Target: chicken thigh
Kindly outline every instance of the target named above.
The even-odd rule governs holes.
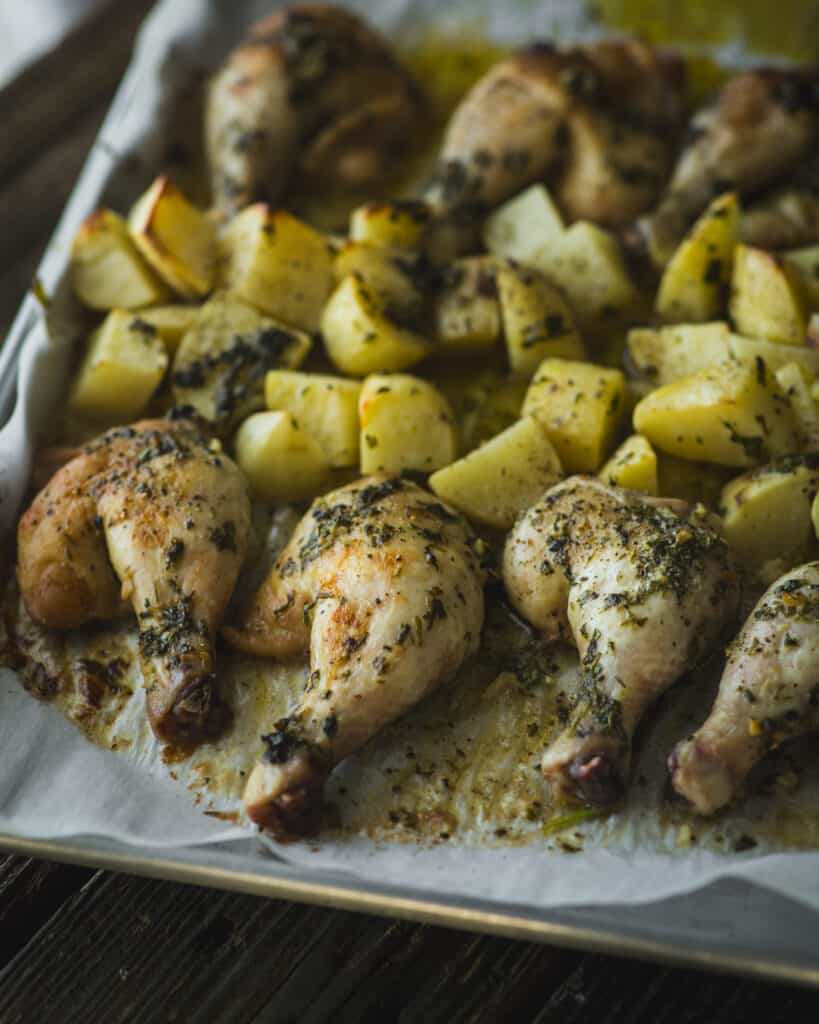
[[[706,652],[737,608],[738,582],[726,545],[710,527],[703,508],[690,509],[681,502],[660,503],[589,478],[573,477],[555,486],[519,520],[506,542],[503,566],[504,581],[511,600],[519,612],[549,640],[575,642],[582,662],[578,690],[572,695],[567,727],[545,752],[541,767],[559,799],[575,795],[595,804],[608,804],[620,798],[628,776],[632,735],[645,709]]]
[[[211,174],[213,199],[218,209],[229,215],[257,198],[275,202],[296,168],[311,175],[330,175],[342,183],[355,184],[376,180],[385,170],[385,162],[397,156],[422,106],[420,91],[397,61],[386,41],[353,14],[328,4],[297,4],[278,12],[254,26],[245,41],[232,53],[209,87],[206,114],[206,145]]]
[[[728,658],[714,705],[705,723],[690,737],[678,745],[668,760],[673,788],[705,816],[713,813],[731,801],[738,793],[749,771],[764,755],[787,738],[819,729],[819,561],[789,571],[771,585],[754,609],[728,653]]]
[[[231,459],[213,450],[195,425],[184,421],[152,420],[108,431],[60,469],[35,499],[19,522],[17,575],[22,597],[31,616],[45,627],[68,630],[95,619],[110,619],[128,602],[137,616],[149,719],[156,734],[166,740],[196,740],[216,727],[212,645],[244,559],[250,522],[250,506],[245,480]]]
[[[420,487],[399,478],[369,477],[330,493],[313,504],[255,598],[240,628],[224,630],[227,638],[236,648],[256,654],[281,657],[309,650],[311,674],[298,707],[263,738],[265,752],[245,787],[245,804],[251,819],[281,835],[309,830],[319,809],[322,785],[331,768],[450,677],[478,647],[484,612],[484,573],[468,527],[461,518]]]
[[[548,178],[568,219],[586,218],[610,226],[626,225],[655,202],[669,170],[673,143],[682,111],[681,89],[684,70],[680,62],[636,41],[607,42],[560,51],[549,45],[537,45],[495,65],[469,92],[450,120],[436,173],[426,192],[425,199],[438,211],[491,208],[531,183]]]

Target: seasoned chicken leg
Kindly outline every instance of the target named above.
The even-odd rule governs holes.
[[[640,224],[653,258],[659,266],[666,263],[691,223],[720,191],[735,190],[746,196],[770,184],[805,158],[816,140],[819,127],[819,81],[815,72],[800,70],[759,70],[738,75],[727,82],[714,105],[700,111],[692,120],[693,139],[680,156],[666,194],[655,212]]]
[[[309,650],[311,674],[299,706],[263,738],[266,753],[249,778],[243,799],[253,821],[282,835],[306,830],[320,805],[321,787],[331,768],[455,673],[463,660],[477,650],[484,612],[483,591],[484,575],[465,521],[420,487],[399,478],[370,477],[339,489],[314,502],[257,595],[240,629],[225,629],[226,638],[241,650],[277,658]]]
[[[229,457],[211,451],[204,436],[190,422],[154,420],[108,431],[56,473],[19,521],[17,576],[22,596],[33,619],[50,628],[70,629],[92,620],[111,618],[128,601],[139,619],[141,657],[146,682],[148,715],[155,733],[163,739],[197,739],[213,727],[213,642],[245,554],[251,511],[244,478]]]
[[[726,546],[708,524],[702,507],[691,510],[681,502],[660,503],[585,477],[573,477],[555,486],[519,520],[506,542],[503,567],[504,581],[514,607],[550,640],[574,641],[581,657],[581,678],[572,703],[567,727],[545,752],[541,768],[559,797],[575,794],[593,803],[606,804],[619,798],[628,777],[632,734],[646,708],[705,653],[737,609],[738,579]]]
[[[307,174],[332,176],[343,183],[361,183],[379,178],[388,160],[396,158],[421,108],[420,92],[396,60],[386,41],[351,13],[328,4],[298,4],[281,10],[255,25],[210,84],[206,114],[206,141],[214,202],[223,213],[232,213],[255,199],[276,200],[297,167]]]
[[[770,586],[754,609],[731,648],[713,708],[705,723],[690,737],[677,746],[668,760],[673,788],[705,816],[713,813],[734,799],[752,767],[783,740],[819,728],[819,562],[812,562],[787,572]]]
[[[436,173],[424,197],[438,210],[489,209],[529,184],[548,177],[568,218],[585,218],[613,226],[625,225],[655,202],[670,167],[672,147],[681,110],[682,63],[636,41],[606,42],[559,51],[548,45],[535,46],[495,65],[472,89],[455,112],[448,127]]]

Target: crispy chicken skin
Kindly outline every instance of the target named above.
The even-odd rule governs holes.
[[[241,650],[280,658],[309,650],[311,674],[298,707],[263,738],[266,752],[249,779],[243,799],[251,819],[281,836],[309,830],[320,808],[322,784],[332,767],[454,674],[465,659],[477,650],[484,616],[483,573],[467,524],[437,499],[409,481],[388,477],[369,477],[339,489],[315,501],[256,596],[240,628],[224,630],[228,641]]]
[[[529,184],[547,177],[563,210],[570,219],[586,218],[611,227],[626,225],[655,202],[666,179],[682,111],[683,63],[636,41],[609,41],[560,51],[542,43],[496,64],[472,89],[454,113],[447,130],[436,174],[427,190],[426,199],[439,210],[491,208]]]
[[[582,662],[578,689],[571,697],[568,725],[543,755],[542,770],[559,798],[577,796],[594,804],[610,804],[621,796],[628,776],[632,736],[646,708],[701,658],[736,611],[739,583],[726,546],[708,524],[702,507],[691,510],[682,502],[661,503],[584,477],[573,477],[555,486],[520,518],[507,540],[503,563],[504,582],[514,607],[549,640],[575,642]]]
[[[254,26],[245,41],[233,51],[211,83],[207,99],[205,136],[215,206],[227,215],[256,199],[276,201],[296,169],[313,176],[332,176],[338,183],[357,184],[377,180],[390,160],[396,158],[422,107],[420,91],[396,60],[386,41],[351,13],[327,4],[297,4],[279,11]]]
[[[678,745],[669,758],[672,787],[702,815],[711,815],[736,797],[752,767],[784,740],[819,728],[819,562],[812,562],[790,571],[774,582],[760,599],[730,649],[717,696],[709,717],[693,735]]]
[[[189,421],[150,420],[108,431],[60,469],[34,500],[19,522],[17,575],[22,597],[32,618],[48,628],[71,629],[95,619],[110,619],[128,602],[138,618],[141,657],[146,684],[148,716],[155,733],[162,739],[191,741],[202,737],[215,727],[214,705],[213,642],[245,556],[251,509],[244,478],[229,457],[210,451],[206,437]]]
[[[691,140],[679,157],[666,194],[656,210],[640,224],[653,259],[659,266],[666,263],[691,223],[717,194],[731,189],[748,196],[771,184],[806,158],[816,141],[819,124],[819,78],[815,71],[768,69],[736,75],[726,83],[714,104],[700,111],[692,120]]]

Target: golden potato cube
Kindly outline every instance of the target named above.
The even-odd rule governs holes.
[[[355,209],[350,215],[349,236],[352,242],[366,243],[387,249],[416,250],[422,246],[426,229],[431,219],[431,211],[425,203],[417,200],[404,199],[385,202],[370,202]]]
[[[499,269],[496,276],[503,326],[509,361],[512,371],[522,376],[531,377],[544,358],[551,357],[579,360],[586,358],[585,346],[576,326],[572,311],[560,291],[536,270],[521,268]]]
[[[294,369],[301,365],[311,346],[310,336],[263,315],[256,309],[229,293],[218,292],[199,308],[195,322],[182,338],[174,358],[172,379],[176,404],[191,405],[202,417],[217,423],[232,423],[264,405],[264,375],[270,370],[280,368]]]
[[[486,257],[471,257],[455,261],[448,269],[444,278],[444,285],[436,297],[433,308],[435,338],[448,352],[479,352],[494,348],[501,335],[501,314],[496,287],[494,262]]]
[[[69,397],[69,408],[72,413],[85,419],[108,422],[129,422],[142,413],[162,380],[168,365],[168,356],[164,345],[153,330],[145,330],[133,312],[125,310],[112,310],[98,328],[90,335],[87,348]]]
[[[546,243],[531,259],[532,265],[543,272],[565,295],[583,332],[608,332],[613,325],[629,319],[641,305],[641,297],[629,274],[618,242],[612,234],[589,222],[577,221],[553,242]]]
[[[463,458],[439,470],[430,477],[429,486],[438,496],[476,522],[500,529],[510,529],[519,514],[538,500],[544,492],[563,477],[560,459],[541,422],[530,416],[523,418]]]
[[[443,369],[436,377],[436,382],[453,408],[461,441],[461,452],[468,452],[513,424],[519,418],[528,383],[523,379],[512,377],[493,369],[477,367],[473,369],[466,365],[459,364],[447,370]]]
[[[655,496],[658,494],[658,479],[657,456],[647,439],[638,434],[634,434],[621,444],[604,466],[598,475],[606,483]]]
[[[359,456],[359,435],[358,402],[362,384],[342,377],[285,370],[274,370],[267,373],[265,380],[265,399],[268,410],[286,410],[319,443],[330,465],[335,468],[357,466]]]
[[[795,452],[798,446],[796,424],[787,398],[763,360],[759,359],[756,363],[728,363],[707,369],[651,392],[637,405],[633,415],[635,429],[646,436],[653,446],[671,454],[692,460],[741,467],[758,464],[771,457]]]
[[[788,397],[796,421],[799,438],[799,451],[810,453],[819,452],[819,406],[814,398],[812,391],[815,381],[815,375],[804,366],[792,361],[776,371],[777,382]]]
[[[692,504],[701,503],[711,509],[717,508],[723,486],[734,473],[733,469],[708,463],[684,459],[662,452],[657,452],[658,493],[662,497],[671,497],[681,499]]]
[[[794,273],[784,260],[764,250],[739,244],[736,248],[731,286],[730,314],[739,332],[744,335],[786,345],[804,345],[807,326],[807,311]]]
[[[816,543],[811,515],[813,503],[819,487],[819,456],[797,456],[776,461],[731,480],[722,491],[720,509],[723,519],[723,536],[744,565],[769,582],[794,566],[812,557]]]
[[[333,266],[334,279],[338,284],[351,274],[358,275],[384,306],[404,322],[409,323],[419,319],[423,313],[425,300],[421,290],[415,280],[416,262],[412,256],[360,242],[346,242],[335,255]]]
[[[235,451],[238,464],[248,479],[253,497],[268,503],[286,503],[306,501],[315,497],[324,490],[329,478],[330,470],[320,444],[302,428],[290,413],[283,411],[270,411],[252,414],[241,424],[235,438]]]
[[[228,225],[219,239],[221,285],[270,316],[306,331],[315,331],[318,327],[323,307],[333,287],[332,256],[326,236],[284,210],[271,210],[266,204],[258,203],[243,209]]]
[[[422,360],[430,352],[430,345],[422,336],[400,325],[393,320],[386,305],[358,274],[352,274],[345,278],[332,294],[324,309],[321,320],[321,331],[327,353],[335,366],[344,373],[358,377],[377,372],[394,372],[409,368]]]
[[[814,310],[819,309],[819,245],[815,245],[787,251],[787,252],[780,254],[786,265],[798,281],[802,296],[809,309]]]
[[[527,391],[522,410],[523,415],[535,415],[545,427],[567,473],[592,473],[598,470],[611,449],[625,412],[625,377],[619,370],[599,367],[589,363],[550,358],[541,363]]]
[[[542,184],[535,184],[505,202],[486,218],[483,234],[485,247],[492,254],[526,263],[546,245],[554,242],[564,231],[563,221],[547,189]]]
[[[128,219],[128,230],[138,250],[160,277],[176,292],[186,298],[204,297],[213,288],[216,256],[214,227],[208,217],[189,202],[180,190],[167,177],[159,177],[134,205]]]
[[[77,232],[71,249],[70,268],[74,291],[84,305],[95,310],[136,309],[166,300],[169,293],[167,289],[142,258],[128,234],[126,222],[119,215],[108,209],[100,209],[87,218]]]
[[[194,305],[178,304],[171,304],[139,310],[138,320],[147,328],[153,328],[164,343],[169,353],[173,355],[178,347],[184,334],[192,327],[197,318],[200,307]]]
[[[363,474],[380,472],[397,473],[407,470],[429,473],[453,461],[457,454],[457,441],[453,414],[448,402],[436,387],[423,379],[403,374],[373,374],[365,380],[359,397],[360,445],[360,466]]]
[[[726,193],[713,200],[691,229],[672,256],[662,276],[656,300],[656,310],[662,318],[670,321],[697,322],[714,319],[725,307],[738,233],[740,210],[736,193]]]

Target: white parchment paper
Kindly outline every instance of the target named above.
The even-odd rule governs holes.
[[[513,847],[475,842],[431,845],[379,843],[364,836],[275,846],[279,858],[317,871],[332,870],[366,880],[433,892],[479,897],[540,908],[570,905],[644,903],[699,888],[719,878],[744,878],[819,910],[819,853],[771,852],[724,853],[643,842],[639,830],[603,849],[590,842],[577,854],[562,853],[539,842]],[[248,835],[247,828],[204,815],[161,759],[136,750],[114,753],[95,747],[54,708],[37,702],[24,692],[13,672],[0,670],[0,833],[33,838],[93,835],[112,837],[137,846],[178,846],[222,842]],[[132,64],[39,272],[47,291],[60,295],[70,241],[82,217],[104,200],[124,208],[147,183],[160,155],[175,91],[192,76],[215,66],[252,21],[272,8],[269,0],[162,0],[144,26]],[[28,474],[33,436],[47,424],[52,397],[62,378],[70,329],[58,325],[50,338],[29,297],[0,363],[0,371],[20,348],[18,397],[14,414],[0,436],[0,527],[12,527]],[[579,4],[562,0],[511,3],[461,2],[443,6],[430,0],[385,0],[377,5],[351,3],[384,28],[405,34],[426,21],[447,26],[465,19],[500,39],[514,42],[545,36],[577,37],[590,31]]]

